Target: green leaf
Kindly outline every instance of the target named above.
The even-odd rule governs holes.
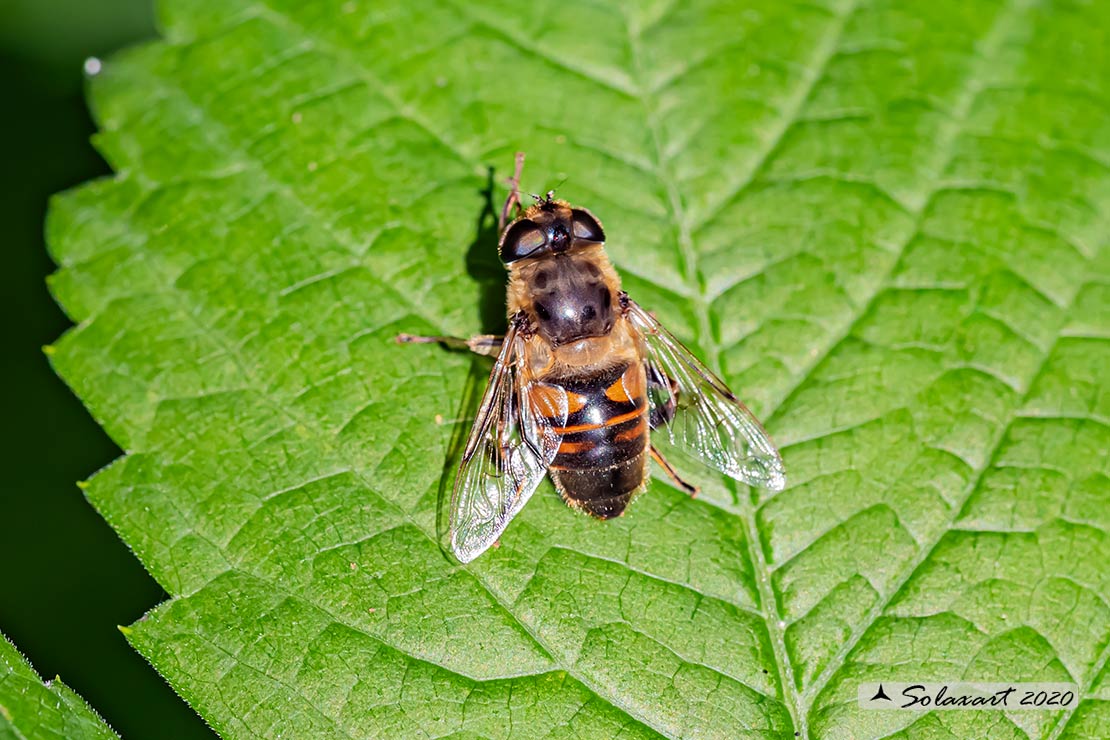
[[[400,3],[166,0],[161,16],[166,40],[113,58],[91,86],[101,148],[119,174],[58,198],[47,231],[59,269],[51,288],[78,325],[53,348],[54,365],[128,454],[93,479],[87,495],[173,598],[131,628],[129,640],[224,737],[460,737],[1089,738],[1110,736],[1110,534],[1110,74],[1110,3],[977,0],[629,3],[576,0],[550,5],[418,0]],[[468,334],[490,329],[500,289],[492,221],[515,150],[526,150],[525,191],[558,190],[603,219],[626,289],[727,377],[782,445],[791,486],[776,496],[730,487],[706,474],[697,500],[656,481],[622,519],[604,524],[573,514],[545,485],[490,552],[462,568],[439,549],[443,464],[471,409],[462,403],[471,360],[433,347],[395,346],[398,331]],[[1084,700],[1074,712],[862,712],[854,701],[860,680],[1074,681]]]
[[[0,633],[0,740],[118,740],[118,736],[82,699],[57,678],[44,684],[32,667],[4,635]]]

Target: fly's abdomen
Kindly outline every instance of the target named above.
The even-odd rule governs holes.
[[[649,434],[645,372],[642,364],[637,362],[617,366],[592,378],[558,383],[567,390],[568,414],[566,425],[555,430],[562,434],[562,441],[550,468],[553,480],[566,502],[604,520],[621,514],[635,493],[642,487],[646,477]]]

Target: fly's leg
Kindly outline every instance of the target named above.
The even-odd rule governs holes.
[[[649,388],[665,389],[666,397],[665,402],[655,404],[649,417],[650,428],[654,429],[670,424],[676,414],[678,389],[675,382],[661,373],[655,368],[649,366],[647,379]],[[698,488],[682,479],[677,472],[653,444],[650,449],[651,457],[660,465],[675,484],[693,497],[698,493]]]
[[[520,194],[519,187],[525,156],[524,152],[517,152],[515,156],[514,174],[508,181],[511,186],[511,191],[504,204],[500,214],[498,225],[498,233],[501,234],[509,220],[509,214],[515,205],[517,218],[522,213],[523,209],[520,200]]]
[[[682,490],[688,493],[691,497],[695,497],[700,489],[682,479],[674,468],[658,450],[654,445],[651,445],[650,452],[653,459],[660,465],[675,484]]]
[[[666,394],[666,400],[662,403],[657,404],[652,408],[649,419],[650,428],[655,429],[669,424],[674,417],[676,411],[678,390],[677,385],[674,381],[660,373],[656,368],[649,366],[647,376],[649,388],[664,389]]]
[[[400,344],[438,343],[452,349],[465,349],[477,354],[497,357],[501,349],[504,337],[497,335],[476,335],[468,339],[446,336],[422,336],[406,334],[400,334],[394,340]]]

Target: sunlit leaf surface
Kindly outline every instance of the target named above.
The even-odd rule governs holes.
[[[57,198],[47,228],[59,269],[51,288],[78,325],[54,347],[53,363],[127,454],[92,480],[87,495],[173,598],[131,628],[130,641],[224,737],[711,738],[1097,738],[1109,736],[1110,555],[1110,3],[1070,1],[557,2],[164,0],[164,41],[111,58],[91,87],[101,148],[119,174]],[[441,481],[453,436],[467,425],[464,387],[488,367],[437,348],[393,345],[398,331],[466,334],[496,329],[503,275],[496,261],[493,215],[516,149],[526,150],[525,191],[558,190],[601,217],[627,290],[728,379],[782,445],[790,486],[780,494],[754,493],[694,470],[704,492],[693,500],[659,480],[619,520],[603,523],[574,514],[545,483],[492,551],[463,568],[440,551]],[[1084,698],[1077,710],[1057,712],[863,712],[854,701],[861,680],[1074,681]]]

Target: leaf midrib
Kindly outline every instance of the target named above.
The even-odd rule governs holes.
[[[625,26],[641,91],[638,96],[643,107],[654,150],[654,172],[657,180],[666,193],[672,220],[678,227],[680,252],[685,282],[691,296],[707,366],[720,374],[719,345],[712,330],[708,300],[701,279],[693,236],[673,174],[668,169],[653,91],[644,83],[640,32],[626,16]],[[738,515],[742,521],[749,560],[760,597],[762,616],[775,657],[778,683],[793,725],[806,735],[806,710],[801,704],[792,664],[786,655],[783,622],[770,579],[770,575],[749,497],[739,495],[735,482],[727,481],[728,488],[741,503],[742,513]],[[855,10],[857,0],[852,0],[851,5],[837,13],[805,68],[806,72],[797,88],[787,100],[775,127],[752,159],[747,173],[736,190],[722,199],[721,203],[727,203],[750,186],[776,150],[824,74],[835,53],[848,19]],[[671,82],[682,77],[678,74]]]

